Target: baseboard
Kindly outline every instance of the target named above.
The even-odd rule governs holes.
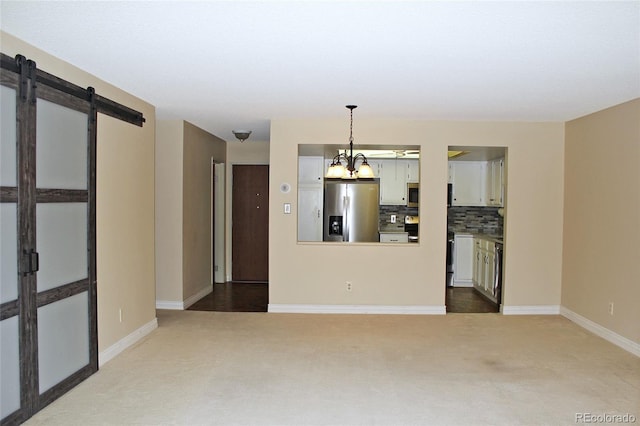
[[[195,294],[188,298],[183,302],[183,309],[186,309],[202,298],[213,292],[213,286],[210,284],[203,288]]]
[[[99,366],[102,366],[131,346],[149,334],[158,327],[157,317],[123,338],[105,350],[99,353],[98,356]]]
[[[390,314],[413,315],[446,315],[446,308],[444,305],[440,306],[388,305],[321,305],[292,304],[268,304],[268,312],[273,313],[305,313],[338,314]]]
[[[562,306],[560,310],[561,315],[589,331],[623,349],[639,357],[640,357],[640,344],[635,342],[616,333],[582,316]]]
[[[466,288],[470,288],[474,287],[473,282],[469,281],[454,281],[453,283],[453,287],[455,288],[462,287]]]
[[[156,309],[178,310],[184,310],[184,302],[180,301],[170,301],[156,300]]]
[[[191,296],[183,301],[170,301],[156,300],[156,309],[179,310],[185,310],[199,300],[209,294],[213,291],[213,285],[207,285],[195,294]]]
[[[560,315],[560,305],[543,305],[521,306],[506,306],[503,304],[501,308],[502,315]]]

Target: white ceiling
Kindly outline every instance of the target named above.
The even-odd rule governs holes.
[[[184,119],[224,139],[233,141],[232,129],[253,130],[250,140],[269,140],[270,119],[303,117],[348,117],[347,103],[357,104],[353,119],[368,117],[457,120],[566,121],[640,96],[640,1],[506,1],[502,2],[418,1],[47,1],[0,1],[1,29],[156,105],[158,119]]]

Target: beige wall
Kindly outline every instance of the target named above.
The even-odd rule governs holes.
[[[419,245],[385,246],[377,244],[354,244],[296,243],[297,144],[344,143],[349,129],[347,120],[274,120],[271,125],[270,178],[270,299],[271,304],[387,305],[414,305],[435,307],[444,305],[446,217],[447,151],[449,145],[476,146],[503,146],[508,148],[508,179],[505,230],[505,275],[504,305],[510,308],[537,306],[559,308],[561,284],[564,129],[563,123],[512,123],[436,122],[401,120],[357,120],[354,124],[355,144],[408,144],[421,146],[421,208],[421,241]],[[279,190],[280,183],[291,183],[292,191],[284,195]],[[292,215],[282,214],[282,203],[292,203]],[[353,281],[352,293],[344,290],[346,280]]]
[[[183,301],[182,277],[183,253],[182,249],[183,221],[182,195],[183,183],[183,120],[157,120],[155,171],[156,177],[155,200],[156,209],[155,213],[156,223],[155,229],[156,237],[156,300],[161,301]]]
[[[180,309],[183,303],[199,293],[211,288],[212,280],[211,276],[212,254],[211,238],[212,226],[211,220],[212,162],[224,162],[226,158],[226,142],[219,138],[183,120],[159,120],[157,128],[156,151],[156,211],[157,301],[160,307]]]
[[[248,140],[242,143],[234,140],[227,144],[227,155],[226,178],[227,185],[225,206],[227,220],[225,224],[226,254],[225,270],[226,274],[226,281],[231,281],[232,243],[232,214],[232,191],[233,185],[232,176],[234,164],[269,164],[270,146],[269,142]]]
[[[219,138],[185,121],[184,126],[183,201],[183,234],[182,238],[183,256],[183,301],[212,286],[212,217],[211,213],[212,203],[212,162],[223,163],[226,159],[226,142]]]
[[[36,61],[38,67],[82,87],[93,86],[99,94],[143,113],[146,120],[142,128],[102,115],[98,116],[97,153],[97,261],[98,329],[99,351],[103,351],[141,327],[155,320],[154,233],[154,158],[155,110],[153,106],[87,73],[3,32],[0,36],[2,52],[10,56],[21,54]],[[119,319],[119,308],[123,312],[122,323]]]
[[[640,243],[640,99],[631,101],[566,123],[565,180],[565,202],[562,305],[574,312],[636,343],[640,343]],[[614,302],[614,314],[610,315],[608,310],[610,302]]]
[[[187,300],[211,284],[211,214],[210,161],[225,164],[226,190],[222,195],[226,205],[221,213],[225,216],[224,235],[220,236],[224,253],[225,280],[231,280],[231,208],[232,164],[269,164],[269,143],[261,141],[227,142],[187,122],[180,120],[158,120],[156,169],[157,179],[156,194],[157,276],[157,299],[159,306],[177,309]]]

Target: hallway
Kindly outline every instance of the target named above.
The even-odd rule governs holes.
[[[188,310],[197,311],[241,312],[267,312],[268,298],[268,283],[262,282],[257,283],[235,282],[227,282],[225,283],[215,283],[212,292],[189,307]]]

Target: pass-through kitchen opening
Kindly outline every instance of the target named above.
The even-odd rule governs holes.
[[[504,256],[504,223],[506,199],[506,160],[507,148],[501,147],[449,146],[448,159],[446,263],[444,281],[445,289],[445,303],[447,313],[479,313],[500,312],[505,284],[503,272]]]
[[[376,243],[400,245],[413,245],[419,242],[420,154],[419,147],[410,145],[368,146],[358,147],[352,152],[339,145],[299,145],[298,179],[297,242],[315,242]],[[365,174],[360,170],[366,163]]]

